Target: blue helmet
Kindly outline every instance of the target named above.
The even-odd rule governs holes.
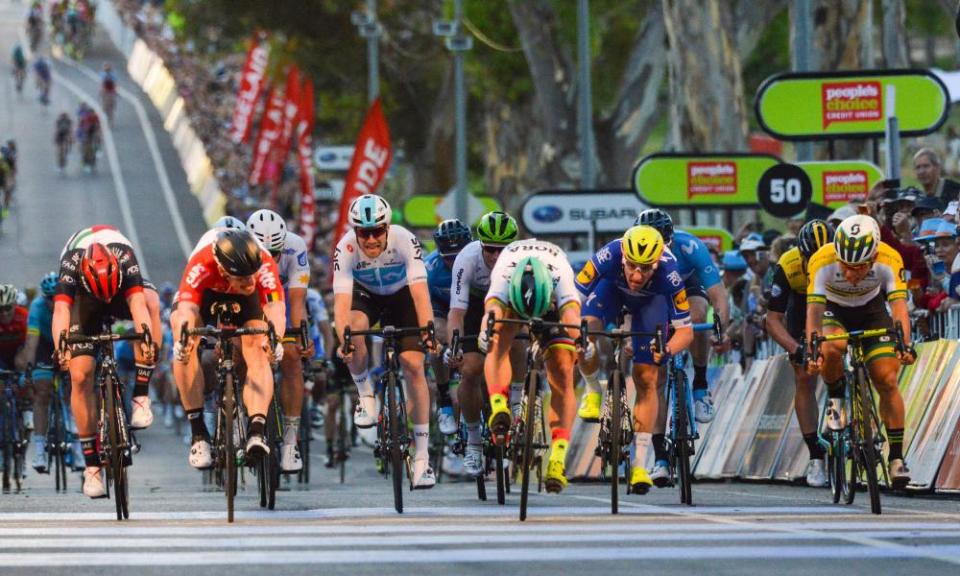
[[[232,216],[223,216],[213,224],[213,228],[222,228],[242,230],[246,230],[246,225],[240,220]]]
[[[450,256],[455,255],[473,240],[470,228],[458,219],[449,219],[440,223],[433,233],[433,237],[437,246],[439,253],[443,256]]]
[[[663,210],[656,208],[651,208],[643,211],[638,215],[634,223],[634,226],[644,225],[652,227],[658,231],[666,244],[670,244],[674,231],[673,222],[671,216]]]
[[[54,272],[51,271],[43,277],[40,283],[40,289],[43,295],[47,297],[51,297],[55,295],[58,282],[58,275]]]
[[[371,194],[365,194],[354,199],[350,205],[348,212],[350,225],[355,228],[374,228],[384,225],[389,225],[391,220],[392,214],[391,208],[384,198]]]

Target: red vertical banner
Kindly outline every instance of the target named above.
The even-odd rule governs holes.
[[[251,41],[243,71],[232,118],[230,137],[234,143],[245,143],[249,140],[255,109],[264,86],[266,71],[269,60],[269,46],[266,42],[262,42],[255,36]]]
[[[312,135],[315,117],[314,106],[314,90],[312,82],[308,77],[300,93],[299,113],[296,125],[297,146],[296,150],[298,159],[301,190],[301,200],[299,224],[298,229],[307,246],[308,252],[312,252],[316,229],[315,210]]]
[[[260,132],[254,148],[254,155],[249,180],[250,184],[255,185],[264,183],[265,179],[267,163],[273,148],[276,144],[281,134],[284,114],[285,98],[283,88],[275,87],[269,91],[266,107],[261,122]]]
[[[267,173],[275,191],[279,186],[299,117],[299,109],[301,104],[300,93],[300,75],[297,66],[289,66],[287,73],[284,112],[281,133],[270,155]]]
[[[388,170],[392,155],[389,129],[382,110],[380,99],[378,97],[371,105],[356,143],[349,170],[345,182],[332,249],[343,234],[347,219],[349,206],[354,199],[362,195],[375,193]]]

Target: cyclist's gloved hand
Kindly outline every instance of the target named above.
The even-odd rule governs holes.
[[[173,353],[174,359],[178,362],[185,363],[190,351],[189,346],[185,346],[179,342],[175,342],[173,348]]]
[[[283,343],[279,341],[275,345],[273,352],[273,362],[278,363],[282,360],[284,353]]]
[[[583,355],[584,361],[591,361],[596,355],[597,350],[595,345],[593,341],[588,339],[586,347],[583,350]]]
[[[450,366],[457,364],[461,361],[463,356],[462,352],[462,348],[458,348],[456,356],[454,355],[451,347],[446,347],[443,354],[443,361],[445,365]]]
[[[912,365],[916,361],[917,355],[916,351],[912,345],[904,345],[902,351],[898,351],[897,355],[902,365]]]
[[[802,344],[798,344],[798,345],[794,352],[789,355],[789,361],[793,364],[797,366],[802,366],[805,361],[805,348]]]
[[[490,341],[490,336],[486,330],[483,330],[478,336],[478,347],[480,351],[484,354],[488,352]]]

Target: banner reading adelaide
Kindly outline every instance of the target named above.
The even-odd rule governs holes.
[[[759,88],[754,109],[763,129],[774,137],[785,140],[810,140],[840,138],[871,138],[884,136],[887,113],[896,114],[901,134],[905,136],[915,136],[935,132],[946,119],[950,101],[947,89],[937,76],[926,70],[884,70],[826,73],[795,73],[775,75],[767,79]],[[892,90],[897,105],[893,110],[888,109],[887,95]]]

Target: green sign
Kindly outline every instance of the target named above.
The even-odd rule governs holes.
[[[655,153],[641,159],[634,170],[632,179],[634,190],[642,201],[653,206],[674,208],[705,207],[731,208],[738,207],[757,207],[757,183],[767,169],[779,163],[779,159],[773,155],[759,154],[726,154],[722,153],[697,155],[665,153]]]
[[[444,196],[438,195],[416,195],[407,200],[403,206],[403,219],[409,226],[417,228],[433,227],[440,223],[444,218],[438,214],[437,206],[444,200]],[[474,196],[484,207],[486,212],[501,209],[495,198],[487,196]],[[471,227],[475,226],[476,222],[471,222]]]
[[[946,119],[950,103],[948,90],[940,79],[927,70],[879,70],[869,71],[822,73],[793,73],[776,75],[769,78],[759,88],[755,103],[755,110],[762,128],[774,137],[784,140],[809,140],[858,137],[867,138],[884,136],[887,113],[891,111],[897,116],[901,136],[918,136],[936,131]]]
[[[719,228],[695,227],[683,227],[683,230],[695,236],[705,243],[716,247],[721,253],[733,249],[733,236],[726,230]]]
[[[867,161],[825,161],[823,162],[803,162],[796,164],[808,174],[813,187],[812,202],[833,209],[839,208],[853,200],[861,200],[865,199],[871,188],[885,177],[879,167]]]

